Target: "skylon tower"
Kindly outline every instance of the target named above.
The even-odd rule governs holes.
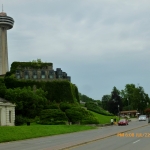
[[[0,75],[5,75],[8,70],[9,72],[8,59],[8,53],[7,38],[7,30],[11,29],[13,26],[14,22],[13,18],[12,18],[8,16],[7,15],[4,11],[3,13],[3,9],[2,12],[0,14]]]

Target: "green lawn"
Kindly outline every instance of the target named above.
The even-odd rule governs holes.
[[[96,129],[96,127],[83,125],[41,125],[33,123],[32,122],[30,126],[25,125],[21,126],[1,126],[0,129],[0,143],[2,142],[15,141],[19,140],[35,138],[39,137],[50,136],[55,135],[68,133],[81,131],[93,129]],[[113,118],[114,120],[114,118],[118,119],[118,117],[112,116],[106,116],[99,114],[96,113],[91,111],[92,114],[98,119],[100,124],[103,124],[110,123],[110,119]]]
[[[118,117],[114,116],[105,116],[94,112],[90,111],[99,121],[100,124],[105,124],[110,123],[111,118],[114,118],[112,119],[116,118],[118,121]]]
[[[75,132],[86,130],[95,129],[96,127],[80,125],[32,125],[31,123],[31,126],[4,126],[0,127],[0,143],[2,142],[15,141],[20,140],[33,138],[40,137],[56,135],[61,134]]]

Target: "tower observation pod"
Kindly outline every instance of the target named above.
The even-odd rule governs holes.
[[[0,75],[5,75],[8,70],[9,72],[8,61],[8,53],[7,38],[7,30],[11,29],[13,26],[14,22],[13,18],[12,18],[8,16],[7,15],[6,13],[2,12],[0,14]]]

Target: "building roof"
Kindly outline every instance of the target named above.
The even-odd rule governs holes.
[[[127,111],[122,111],[119,113],[137,113],[139,111],[135,110],[131,110]]]
[[[10,102],[0,97],[0,102],[6,103]]]
[[[2,12],[1,11],[0,16],[6,16],[8,15],[4,12]]]
[[[10,106],[13,107],[11,106],[15,107],[16,105],[0,97],[0,106]]]

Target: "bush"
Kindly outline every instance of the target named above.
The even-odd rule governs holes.
[[[95,117],[90,111],[86,111],[85,110],[86,114],[81,122],[81,124],[99,124],[99,120],[96,118]]]
[[[80,122],[82,119],[82,113],[76,110],[71,108],[72,109],[67,109],[66,112],[67,117],[69,118],[69,122],[76,123],[76,122]]]
[[[90,120],[90,118],[86,120],[82,120],[81,123],[82,124],[99,124],[99,121],[95,118],[91,118]]]
[[[68,109],[69,109],[73,106],[69,103],[62,102],[61,104],[60,102],[59,108],[64,112]]]
[[[93,114],[83,108],[79,107],[72,107],[71,109],[67,109],[66,112],[67,117],[69,118],[69,122],[76,123],[76,122],[80,122],[82,124],[98,124],[99,122],[94,116]]]
[[[38,123],[43,124],[47,124],[45,125],[52,124],[58,124],[58,122],[61,123],[65,124],[63,123],[69,120],[67,118],[65,114],[65,113],[58,109],[45,109],[47,110],[43,110],[40,115],[40,122]]]
[[[15,125],[18,126],[23,125],[26,121],[27,120],[20,115],[17,116],[15,116]]]
[[[57,103],[53,103],[49,105],[48,104],[48,109],[59,109],[58,104]]]

